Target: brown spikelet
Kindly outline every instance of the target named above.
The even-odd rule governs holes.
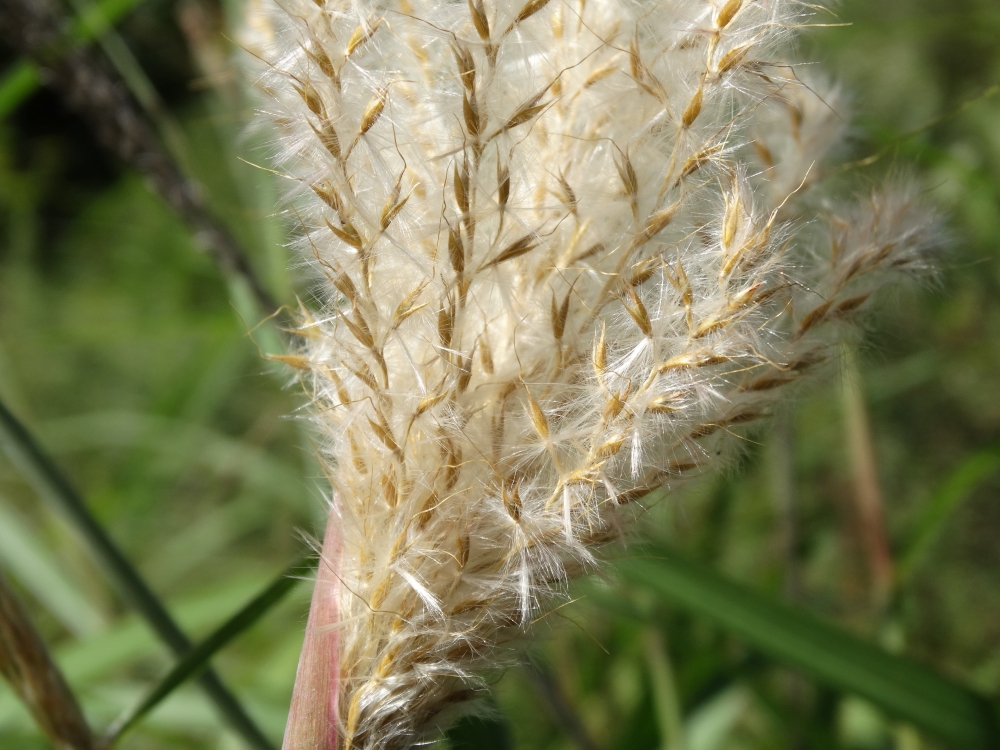
[[[490,267],[495,266],[523,255],[534,249],[538,246],[533,240],[531,236],[527,235],[510,244],[495,257],[486,263],[478,269],[480,271]]]
[[[388,90],[386,87],[380,87],[375,94],[363,113],[359,129],[359,134],[364,135],[377,123],[382,113],[385,106]]]
[[[743,0],[727,0],[719,10],[715,18],[715,25],[720,30],[726,28],[742,7]]]
[[[504,32],[504,36],[510,33],[516,25],[534,15],[544,8],[549,2],[549,0],[528,0],[518,13]]]
[[[698,117],[701,112],[703,103],[703,87],[699,86],[686,107],[682,115],[681,121],[684,128],[689,128]]]
[[[358,26],[349,39],[345,52],[345,56],[349,57],[366,42],[371,39],[379,28],[382,22],[382,18],[378,18],[374,22]]]

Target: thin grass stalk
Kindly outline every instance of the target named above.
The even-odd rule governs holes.
[[[172,668],[139,704],[125,712],[106,730],[101,743],[102,748],[110,748],[166,698],[190,679],[202,673],[214,655],[253,625],[283,599],[297,584],[302,576],[311,572],[315,566],[315,558],[311,555],[290,566],[262,591],[218,628],[189,651],[187,655]]]
[[[12,414],[4,403],[0,400],[0,445],[10,462],[41,497],[46,500],[63,515],[82,538],[98,563],[125,601],[143,617],[154,631],[176,656],[183,658],[192,649],[192,643],[179,627],[156,595],[87,508],[83,498],[20,421]],[[274,747],[213,670],[207,669],[198,680],[225,723],[254,750],[270,750]]]

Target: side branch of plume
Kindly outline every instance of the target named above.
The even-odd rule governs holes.
[[[279,306],[257,275],[236,239],[209,210],[195,185],[164,150],[158,138],[119,76],[96,51],[85,47],[67,48],[66,37],[67,19],[50,0],[4,0],[0,5],[0,34],[13,49],[30,58],[39,66],[43,82],[57,93],[68,107],[88,123],[102,145],[127,164],[144,175],[156,191],[186,224],[224,272],[244,279],[258,303],[267,314],[277,310]]]

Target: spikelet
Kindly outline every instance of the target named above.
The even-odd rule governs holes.
[[[465,0],[285,0],[269,20],[255,19],[260,54],[269,64],[259,79],[279,131],[282,159],[299,181],[294,213],[301,252],[317,272],[315,312],[302,311],[295,365],[307,387],[333,492],[331,521],[337,541],[317,589],[307,642],[335,632],[326,649],[308,647],[303,658],[328,661],[301,665],[285,749],[407,748],[425,736],[441,713],[473,695],[478,670],[503,662],[507,647],[570,577],[594,565],[599,547],[614,540],[645,492],[701,474],[715,464],[734,430],[767,414],[775,399],[819,367],[874,289],[896,273],[923,268],[934,241],[933,221],[909,190],[877,190],[851,206],[820,200],[824,157],[840,137],[841,117],[787,64],[788,29],[803,23],[803,6],[783,0]]]

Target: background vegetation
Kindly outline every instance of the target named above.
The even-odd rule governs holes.
[[[1000,10],[991,0],[846,0],[821,21],[837,25],[805,34],[805,52],[856,94],[854,138],[845,159],[879,156],[856,171],[862,179],[904,169],[916,173],[950,217],[952,247],[937,285],[883,299],[862,347],[848,355],[843,372],[776,417],[725,476],[706,478],[652,511],[652,538],[754,590],[818,614],[841,628],[995,697],[1000,690],[1000,387]],[[286,373],[261,357],[261,349],[275,351],[274,333],[260,327],[240,283],[225,279],[142,178],[109,156],[51,92],[11,85],[19,58],[0,47],[0,397],[23,419],[82,491],[89,506],[193,638],[207,634],[302,553],[301,534],[319,532],[322,491],[307,431],[294,417],[301,402]],[[537,624],[541,636],[529,663],[497,675],[493,717],[463,723],[448,739],[452,747],[565,749],[935,748],[936,740],[880,712],[873,704],[781,667],[729,632],[638,587],[588,581],[573,590],[575,602]],[[238,9],[206,0],[117,0],[118,31],[165,103],[161,115],[180,133],[185,159],[277,298],[294,302],[274,177],[243,162],[266,160],[266,137],[245,126],[252,117],[223,29]],[[114,592],[73,529],[33,492],[11,465],[0,459],[0,567],[12,579],[94,725],[103,728],[170,669],[172,656]],[[303,584],[214,660],[214,665],[271,739],[282,735],[310,590]],[[123,748],[242,748],[223,726],[197,686],[176,691],[123,741]],[[0,684],[0,748],[48,748],[12,692]]]

